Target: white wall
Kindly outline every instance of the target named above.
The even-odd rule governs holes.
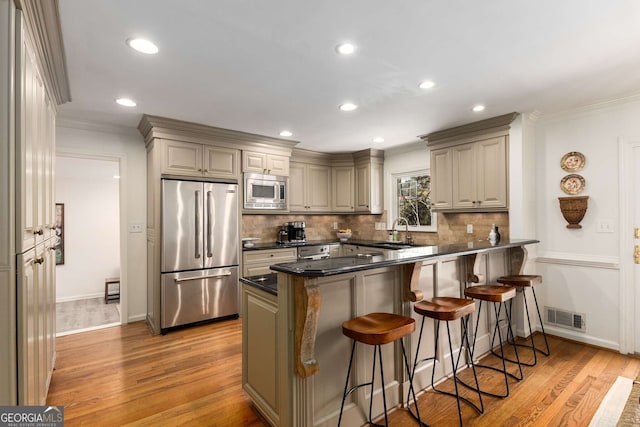
[[[56,266],[56,301],[64,301],[104,295],[104,280],[108,277],[120,277],[119,202],[119,179],[114,179],[114,175],[119,175],[119,164],[115,161],[56,156],[56,203],[64,203],[64,245],[65,255],[64,264]]]
[[[59,119],[56,126],[56,154],[71,153],[115,159],[120,162],[120,205],[121,211],[120,222],[121,260],[121,293],[126,295],[121,300],[121,306],[126,316],[125,321],[143,320],[146,316],[146,223],[146,152],[143,139],[136,129],[113,128],[80,122],[72,122]],[[128,224],[142,224],[142,233],[128,233]]]
[[[542,117],[536,127],[536,193],[537,237],[541,242],[539,246],[537,271],[544,276],[544,283],[540,288],[541,304],[586,315],[586,333],[545,326],[552,334],[619,350],[620,273],[619,228],[618,138],[623,137],[640,137],[640,101],[637,97],[579,109],[548,117]],[[560,181],[567,173],[560,168],[560,158],[569,151],[578,151],[586,155],[586,166],[579,174],[586,179],[586,190],[579,195],[589,195],[588,208],[580,230],[569,230],[559,208],[558,197],[567,196],[560,190]],[[614,233],[597,233],[597,223],[604,220],[613,223]]]

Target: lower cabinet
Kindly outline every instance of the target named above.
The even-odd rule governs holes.
[[[265,250],[253,250],[243,252],[243,271],[242,276],[245,277],[275,273],[268,268],[274,264],[280,263],[293,262],[297,261],[297,249],[295,248],[289,248]]]
[[[278,379],[278,353],[280,348],[277,331],[278,309],[277,297],[244,283],[242,288],[243,332],[242,385],[244,390],[250,397],[261,413],[271,425],[280,425],[280,419],[278,411],[278,398],[280,385]]]
[[[54,252],[50,249],[54,242],[50,240],[23,254],[18,255],[19,268],[18,275],[18,299],[19,303],[17,308],[18,326],[17,334],[18,378],[18,400],[21,405],[44,405],[52,375],[55,358],[55,287],[54,283],[55,261]]]

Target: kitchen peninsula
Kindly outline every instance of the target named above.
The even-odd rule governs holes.
[[[243,387],[259,410],[273,426],[336,426],[339,411],[351,342],[342,335],[341,325],[343,321],[371,312],[387,312],[412,316],[411,302],[434,296],[459,296],[466,285],[492,282],[501,275],[523,273],[526,261],[526,245],[538,243],[538,240],[505,240],[493,246],[487,241],[473,241],[449,245],[413,247],[373,255],[367,254],[318,260],[307,260],[273,265],[271,269],[278,272],[277,292],[269,293],[246,284],[243,288]],[[399,345],[388,345],[383,348],[387,403],[396,406],[408,390],[408,378],[404,372]],[[358,426],[364,423],[369,404],[367,388],[354,392],[344,406],[343,426]],[[437,360],[444,363],[425,363],[416,372],[414,383],[417,390],[426,389],[433,368],[437,379],[451,373],[444,354],[437,354]],[[364,346],[357,346],[353,384],[370,376],[372,351]],[[476,355],[488,352],[492,319],[486,316],[480,319]],[[425,330],[420,357],[428,357],[429,350],[433,348],[434,323]],[[377,382],[373,400],[373,414],[382,413],[381,387]],[[413,358],[418,337],[417,331],[404,340]]]

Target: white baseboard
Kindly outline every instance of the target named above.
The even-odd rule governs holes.
[[[140,314],[136,315],[133,315],[128,317],[128,323],[132,323],[133,322],[146,320],[146,314]]]
[[[576,332],[570,330],[547,325],[545,325],[545,332],[552,335],[564,338],[583,343],[614,350],[619,352],[620,348],[619,343],[611,341],[605,340],[582,333]]]
[[[104,294],[105,293],[101,292],[100,293],[96,293],[81,295],[65,297],[56,298],[56,303],[66,302],[79,300],[97,298],[104,298]]]

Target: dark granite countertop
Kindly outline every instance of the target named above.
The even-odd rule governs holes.
[[[272,270],[305,277],[321,277],[396,265],[406,264],[437,257],[443,257],[455,255],[460,256],[500,249],[523,246],[540,242],[533,239],[502,239],[499,244],[492,245],[488,240],[480,240],[451,244],[431,246],[415,246],[386,252],[380,255],[365,255],[342,257],[337,257],[319,260],[303,260],[296,262],[277,264],[271,266]],[[363,244],[356,241],[348,241],[349,244]]]
[[[239,280],[244,283],[273,295],[277,296],[277,273],[271,273],[269,274],[261,275],[245,277],[241,277]]]
[[[313,246],[331,244],[347,244],[363,246],[375,247],[379,248],[381,244],[386,244],[393,245],[394,242],[350,239],[346,242],[342,242],[337,239],[329,239],[327,240],[313,240],[302,243],[290,242],[292,243],[281,243],[273,242],[255,243],[253,247],[248,248],[244,247],[241,250],[246,251],[278,249],[306,246]],[[382,249],[395,249],[390,246]],[[400,242],[395,242],[395,244],[403,244]],[[414,247],[421,247],[419,244]]]

